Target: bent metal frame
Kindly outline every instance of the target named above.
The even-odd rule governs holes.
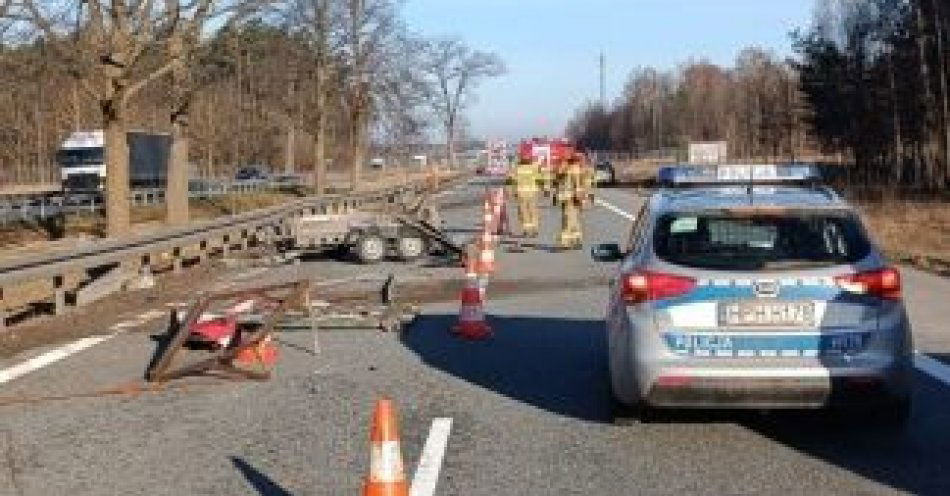
[[[163,382],[192,375],[213,374],[264,381],[270,377],[270,371],[258,372],[235,367],[234,359],[243,352],[257,347],[273,336],[278,322],[290,311],[300,311],[313,318],[310,302],[311,281],[307,280],[238,289],[226,290],[201,294],[188,311],[184,320],[180,320],[176,311],[172,311],[168,330],[158,347],[146,371],[145,377],[148,382]],[[191,330],[201,317],[215,302],[251,299],[268,309],[263,324],[258,329],[245,332],[238,330],[229,345],[213,352],[215,356],[172,370],[172,365],[187,341]]]

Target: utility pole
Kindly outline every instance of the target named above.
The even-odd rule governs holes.
[[[600,72],[600,104],[603,109],[606,109],[606,64],[605,53],[602,51],[599,58]]]

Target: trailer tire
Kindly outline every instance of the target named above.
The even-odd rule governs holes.
[[[354,248],[354,252],[360,263],[367,264],[373,264],[381,262],[385,256],[386,252],[386,244],[382,237],[374,234],[365,234],[356,241]]]
[[[396,253],[399,258],[404,261],[410,261],[415,260],[426,254],[426,243],[424,239],[418,236],[409,235],[399,237],[396,242]]]

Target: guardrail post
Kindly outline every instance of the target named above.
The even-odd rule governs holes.
[[[203,240],[199,242],[198,259],[198,264],[204,263],[208,257],[207,248],[208,250],[208,244],[207,240]]]
[[[265,245],[269,247],[273,245],[274,234],[275,226],[273,225],[268,225],[264,227],[264,237],[263,241]]]
[[[8,314],[7,309],[3,306],[4,294],[3,289],[4,288],[0,287],[0,333],[6,330],[6,321]]]
[[[65,311],[66,307],[64,281],[64,276],[58,275],[53,278],[54,294],[54,315],[62,315]]]
[[[177,247],[173,249],[172,256],[173,257],[172,262],[172,272],[176,274],[181,272],[182,268],[181,249]]]

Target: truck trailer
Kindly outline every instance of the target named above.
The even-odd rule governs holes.
[[[57,162],[60,168],[62,185],[64,192],[94,193],[104,191],[106,177],[106,158],[104,132],[101,130],[74,132],[65,139],[57,153]],[[129,154],[129,175],[131,188],[165,188],[172,139],[169,134],[140,131],[131,131],[126,134]]]

